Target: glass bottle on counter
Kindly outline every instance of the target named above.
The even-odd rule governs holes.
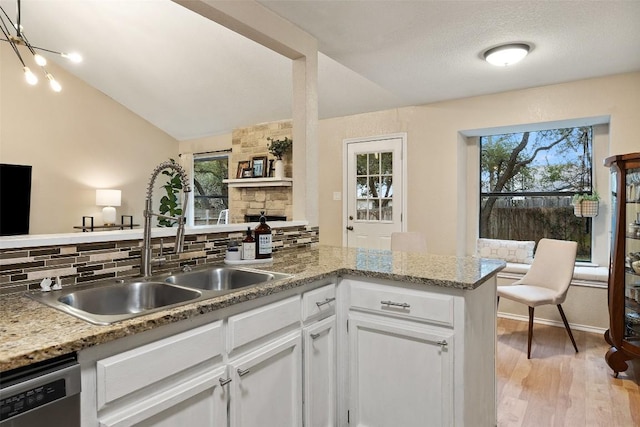
[[[259,219],[260,223],[255,229],[255,239],[256,243],[255,256],[256,259],[264,259],[271,258],[272,254],[272,238],[271,229],[266,223],[266,218],[263,210]]]
[[[246,236],[242,242],[242,260],[254,260],[256,257],[256,243],[254,238],[253,238],[251,229],[248,227],[246,232]]]

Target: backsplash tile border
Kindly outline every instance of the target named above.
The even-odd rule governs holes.
[[[0,251],[0,295],[23,292],[30,289],[38,289],[41,279],[60,277],[63,286],[71,286],[99,281],[111,278],[125,278],[138,276],[140,271],[141,239],[106,242],[5,249]],[[161,240],[166,261],[162,266],[153,266],[154,273],[174,270],[185,265],[199,266],[209,263],[223,262],[228,243],[232,240],[241,241],[246,233],[235,231],[231,232],[193,234],[186,236],[184,250],[181,254],[166,254],[174,250],[173,238],[152,238],[153,257],[160,256]],[[319,227],[301,226],[273,228],[273,252],[316,246],[319,241]]]

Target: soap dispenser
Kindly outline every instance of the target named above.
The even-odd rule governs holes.
[[[256,259],[266,259],[271,258],[272,254],[272,238],[271,229],[266,223],[266,218],[263,210],[259,219],[260,223],[255,229],[254,234],[255,234],[256,248]]]
[[[254,260],[256,257],[256,243],[254,237],[253,239],[251,228],[247,226],[246,236],[242,242],[242,260]]]

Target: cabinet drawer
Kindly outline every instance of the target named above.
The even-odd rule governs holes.
[[[97,390],[98,410],[106,404],[135,391],[143,388],[204,361],[222,354],[224,349],[222,321],[218,321],[159,341],[101,360],[97,362]]]
[[[290,298],[255,309],[230,317],[228,321],[229,333],[229,342],[228,351],[230,352],[250,342],[266,336],[282,329],[300,322],[300,299],[298,295]]]
[[[335,313],[336,300],[336,287],[334,283],[326,286],[307,292],[303,295],[302,304],[302,314],[303,322],[313,317],[323,317]]]
[[[389,286],[360,283],[352,283],[350,289],[350,304],[352,308],[362,309],[409,319],[423,320],[447,326],[453,326],[454,312],[454,296],[443,295],[410,289],[397,288]]]

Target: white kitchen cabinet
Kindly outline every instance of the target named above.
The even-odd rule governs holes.
[[[188,379],[183,379],[180,383],[157,394],[152,393],[145,398],[116,410],[105,416],[100,417],[99,427],[125,427],[129,426],[144,427],[173,427],[178,426],[201,427],[227,427],[227,394],[219,379],[225,376],[227,368],[223,366]]]
[[[159,427],[180,425],[199,426],[226,426],[227,410],[226,393],[219,381],[226,374],[226,368],[222,363],[224,346],[222,321],[218,321],[98,360],[95,367],[97,421],[100,427],[153,426]],[[93,425],[85,420],[82,425]]]
[[[338,284],[328,278],[305,286],[304,291],[287,292],[265,304],[259,299],[220,314],[215,312],[84,350],[78,354],[82,370],[82,427],[141,426],[245,427],[412,426],[495,426],[495,278],[474,290],[418,285],[368,278],[343,277]]]
[[[298,330],[229,362],[230,376],[232,380],[229,386],[230,390],[229,425],[233,427],[300,427],[302,423],[302,339]]]
[[[334,315],[312,324],[303,329],[304,369],[304,425],[312,427],[331,427],[336,425],[336,384],[337,378],[336,359],[337,355],[336,348],[336,316]]]
[[[342,278],[339,295],[343,297],[337,313],[346,313],[346,323],[339,337],[339,385],[338,414],[338,425],[387,427],[436,426],[492,426],[496,424],[495,398],[495,279],[471,291],[445,287],[426,287],[383,280],[352,278]]]
[[[381,316],[354,313],[349,315],[350,385],[350,399],[349,414],[350,426],[401,426],[406,427],[445,426],[450,425],[453,411],[453,332],[405,321],[385,318]]]

